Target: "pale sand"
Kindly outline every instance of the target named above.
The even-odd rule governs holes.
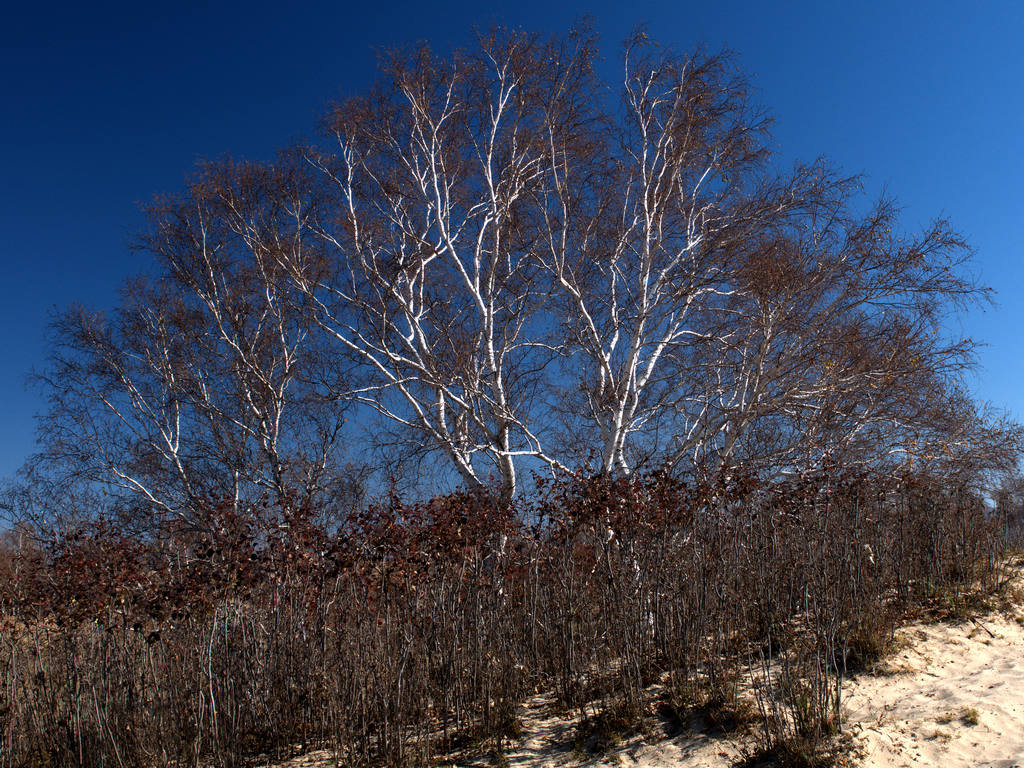
[[[906,647],[887,662],[892,676],[862,676],[845,686],[845,704],[848,726],[866,752],[864,765],[882,768],[909,766],[940,766],[944,768],[970,768],[1024,766],[1024,626],[1017,620],[1023,613],[1013,618],[994,616],[960,625],[915,625],[899,631]]]

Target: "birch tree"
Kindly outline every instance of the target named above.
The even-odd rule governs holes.
[[[367,371],[369,383],[351,396],[407,431],[413,450],[424,447],[443,453],[464,483],[480,487],[495,474],[506,497],[514,493],[522,460],[557,469],[565,468],[546,442],[539,394],[552,355],[543,338],[550,289],[537,258],[539,241],[532,199],[550,181],[550,136],[572,133],[592,88],[590,39],[582,35],[548,42],[534,36],[496,33],[480,41],[480,49],[441,62],[424,49],[392,56],[385,70],[388,79],[370,95],[341,104],[326,121],[336,147],[309,155],[311,163],[324,174],[336,215],[319,226],[330,266],[313,279],[299,267],[292,270],[318,321],[344,349],[358,356]]]
[[[151,229],[141,240],[142,249],[156,259],[158,275],[129,281],[122,293],[122,302],[110,314],[73,307],[57,318],[53,328],[55,342],[45,381],[52,408],[43,424],[41,450],[34,461],[38,468],[73,473],[81,482],[102,485],[145,514],[200,525],[207,505],[228,501],[238,509],[265,501],[277,507],[311,503],[326,509],[350,488],[337,449],[347,404],[328,395],[322,382],[336,379],[337,355],[323,356],[319,330],[291,298],[291,283],[280,269],[280,252],[303,248],[297,219],[309,188],[267,167],[226,164],[209,165],[184,196],[159,201],[150,209]]]
[[[768,119],[750,103],[747,84],[727,56],[678,56],[657,50],[641,34],[626,47],[621,111],[603,121],[587,121],[593,138],[550,136],[552,169],[541,203],[546,243],[539,256],[557,291],[564,340],[557,343],[565,379],[563,413],[574,443],[598,448],[597,469],[628,474],[636,462],[667,463],[684,472],[741,462],[767,472],[819,463],[827,455],[902,451],[900,440],[934,409],[934,402],[970,363],[972,343],[945,338],[944,323],[952,313],[987,295],[964,269],[970,254],[963,239],[943,220],[914,235],[899,235],[898,207],[885,198],[862,215],[861,179],[843,176],[822,160],[779,173],[768,154]]]
[[[477,489],[496,485],[507,502],[530,469],[558,473],[580,469],[620,475],[659,465],[688,477],[740,465],[765,477],[838,462],[881,465],[953,455],[979,460],[971,441],[990,446],[1010,433],[982,412],[964,407],[962,376],[972,363],[973,342],[948,336],[952,318],[988,295],[969,272],[971,253],[963,238],[944,220],[906,235],[892,200],[866,204],[861,183],[820,160],[785,168],[771,153],[770,121],[729,55],[677,55],[636,34],[625,47],[615,88],[598,77],[594,39],[585,28],[554,39],[495,30],[471,48],[440,58],[423,47],[388,55],[378,85],[330,110],[322,143],[294,148],[268,163],[210,165],[184,195],[155,205],[143,248],[157,258],[154,278],[130,284],[121,306],[108,317],[73,309],[59,320],[48,386],[53,403],[40,462],[64,466],[166,514],[186,514],[214,495],[240,505],[260,497],[329,505],[343,484],[341,422],[351,413],[369,438],[405,457],[438,457],[457,483]]]
[[[801,167],[788,176],[774,176],[765,169],[768,119],[749,102],[747,85],[726,56],[677,56],[654,51],[642,34],[626,48],[621,113],[607,116],[594,140],[583,144],[551,134],[551,184],[544,192],[545,249],[539,255],[557,290],[565,339],[559,348],[568,379],[576,380],[564,404],[567,424],[579,431],[575,441],[597,446],[600,471],[629,473],[634,462],[664,456],[666,442],[696,445],[708,415],[700,411],[715,383],[714,358],[724,343],[735,343],[739,325],[728,304],[737,291],[738,253],[746,242],[817,204],[831,187],[841,184],[817,166]]]
[[[971,363],[973,344],[967,339],[948,339],[943,327],[952,312],[988,297],[963,269],[969,254],[964,240],[944,221],[937,221],[917,235],[898,236],[898,210],[892,200],[882,200],[861,217],[852,213],[857,185],[835,188],[836,194],[818,200],[800,217],[767,222],[761,231],[738,248],[734,289],[725,306],[731,327],[711,351],[703,377],[712,383],[699,403],[703,435],[689,446],[680,441],[675,450],[692,461],[694,451],[712,452],[720,463],[738,462],[763,467],[816,466],[827,456],[858,462],[906,451],[905,437],[931,418],[936,405]]]

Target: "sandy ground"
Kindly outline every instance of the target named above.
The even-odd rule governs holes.
[[[872,768],[901,768],[908,766],[943,768],[1024,768],[1024,611],[1016,617],[995,615],[961,624],[913,624],[898,631],[898,651],[874,674],[862,674],[844,685],[845,730],[852,737],[856,764]],[[574,765],[691,768],[726,768],[743,758],[746,745],[738,738],[690,734],[660,741],[633,741],[600,758],[585,762],[571,752],[576,729],[572,721],[550,716],[542,717],[533,705],[524,712],[524,739],[519,747],[505,753],[509,768],[548,768]]]
[[[531,702],[524,709],[520,718],[524,734],[520,744],[506,750],[504,756],[506,768],[545,768],[587,766],[641,766],[645,768],[685,766],[731,766],[743,757],[743,743],[714,735],[690,733],[673,738],[658,738],[653,735],[632,737],[602,756],[589,758],[573,749],[577,738],[577,723],[575,719],[550,715],[550,704],[544,697]]]
[[[994,615],[960,624],[915,624],[900,629],[897,636],[899,650],[874,673],[861,675],[844,683],[844,729],[854,744],[849,763],[867,768],[1005,768],[1024,767],[1024,610],[1014,616]],[[502,762],[480,757],[469,765],[503,765],[509,768],[551,768],[567,766],[662,768],[728,768],[750,753],[749,737],[691,733],[668,738],[654,734],[627,740],[602,756],[589,758],[575,749],[576,721],[552,713],[552,702],[540,696],[524,706],[520,714],[524,734],[519,743],[507,746]],[[308,755],[285,764],[290,768],[330,765],[326,754]]]
[[[1024,763],[1024,620],[994,615],[983,620],[957,625],[916,625],[901,630],[905,648],[888,662],[889,675],[861,676],[846,686],[847,727],[866,751],[864,765],[882,768],[909,766],[940,766],[944,768],[1009,768]]]

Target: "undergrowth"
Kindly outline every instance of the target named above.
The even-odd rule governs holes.
[[[575,477],[539,484],[538,496],[509,506],[487,492],[461,493],[411,505],[394,495],[328,531],[296,507],[242,516],[212,501],[205,530],[169,529],[156,538],[135,535],[110,522],[4,552],[0,578],[0,765],[9,768],[80,766],[240,766],[257,754],[284,758],[302,744],[328,749],[345,766],[430,764],[439,755],[465,751],[498,756],[521,736],[518,708],[539,690],[550,691],[558,707],[577,714],[576,751],[596,755],[658,726],[723,734],[750,729],[763,759],[785,766],[816,766],[837,748],[842,674],[873,668],[891,646],[895,626],[916,613],[949,620],[1016,597],[997,566],[1005,552],[1005,534],[978,496],[920,475],[887,482],[861,473],[822,474],[769,485],[733,475],[714,484],[692,485],[655,473],[631,478]]]

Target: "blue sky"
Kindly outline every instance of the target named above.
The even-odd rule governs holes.
[[[34,446],[34,415],[44,404],[25,384],[26,374],[43,363],[45,326],[52,311],[75,301],[101,308],[112,306],[123,279],[148,267],[144,257],[126,247],[142,223],[137,204],[158,192],[179,190],[196,160],[225,154],[261,159],[292,139],[313,134],[317,116],[330,99],[364,88],[374,77],[376,49],[427,38],[442,50],[469,41],[473,27],[499,23],[548,32],[564,31],[583,13],[593,17],[611,73],[622,39],[641,21],[660,43],[685,50],[699,43],[733,49],[776,119],[775,134],[783,159],[828,157],[848,171],[867,173],[870,192],[886,189],[904,203],[906,228],[915,229],[937,215],[947,215],[975,246],[980,277],[998,290],[996,309],[972,315],[962,333],[985,341],[982,372],[970,380],[977,395],[1023,419],[1024,333],[1024,149],[1024,4],[1015,2],[697,2],[561,4],[524,0],[503,5],[460,2],[262,3],[164,3],[18,4],[0,22],[0,475],[14,473]]]

